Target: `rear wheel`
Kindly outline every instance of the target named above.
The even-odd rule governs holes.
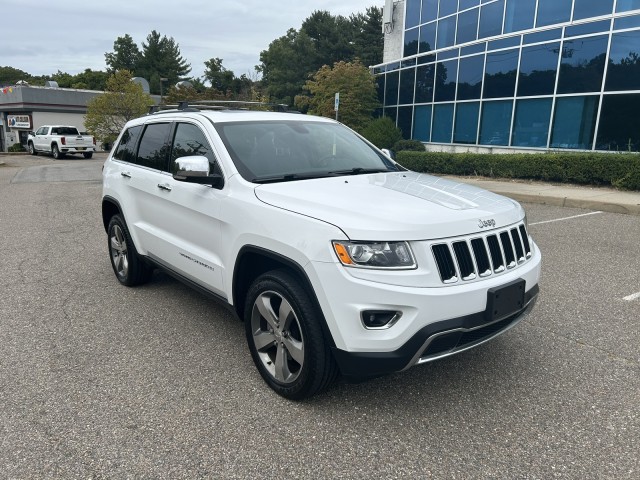
[[[112,267],[119,282],[127,286],[133,286],[145,283],[150,279],[153,270],[147,265],[139,255],[134,245],[125,222],[121,215],[117,214],[111,218],[108,228],[108,249]]]
[[[61,152],[56,144],[55,143],[52,147],[52,155],[54,159],[60,159],[64,157],[64,154]]]
[[[37,156],[37,151],[35,150],[33,142],[29,142],[28,146],[28,150],[30,155]]]
[[[295,278],[284,270],[275,270],[262,275],[251,286],[247,296],[245,308],[245,329],[250,350],[255,364],[266,383],[276,392],[282,396],[294,400],[307,398],[327,388],[334,380],[337,374],[337,367],[325,339],[321,324],[321,314],[309,295]]]
[[[93,155],[93,152],[86,152],[84,153],[83,154],[84,158],[87,159],[91,159]]]

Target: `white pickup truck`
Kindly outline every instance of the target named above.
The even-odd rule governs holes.
[[[31,132],[28,137],[28,150],[31,155],[36,155],[39,153],[50,153],[56,159],[61,159],[67,154],[83,154],[84,158],[89,159],[91,158],[96,147],[94,137],[87,135],[82,135],[75,126],[50,125],[46,125],[39,127],[35,133]]]

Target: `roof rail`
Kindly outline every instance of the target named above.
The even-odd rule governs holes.
[[[251,101],[225,100],[204,100],[186,101],[180,101],[176,104],[153,105],[149,108],[148,115],[166,113],[179,111],[196,112],[202,110],[235,110],[248,109],[260,107],[269,107],[272,111],[281,112],[289,112],[287,104]]]

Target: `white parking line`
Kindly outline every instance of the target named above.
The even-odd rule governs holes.
[[[640,298],[640,292],[638,292],[631,295],[624,297],[623,300],[630,301],[636,300],[636,299]]]
[[[567,217],[556,219],[545,221],[533,223],[530,223],[529,226],[539,225],[544,224],[556,222],[573,219],[582,217],[587,216],[604,213],[600,211],[596,211],[594,212]]]

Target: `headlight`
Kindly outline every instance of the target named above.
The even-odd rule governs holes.
[[[334,250],[343,265],[348,266],[366,268],[389,269],[413,269],[417,267],[415,260],[409,245],[407,242],[356,242],[334,241],[333,244]]]

